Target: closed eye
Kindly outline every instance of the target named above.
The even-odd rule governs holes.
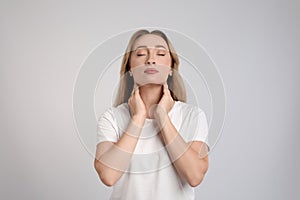
[[[164,50],[159,49],[157,52],[157,55],[160,56],[165,56],[166,55],[166,51]]]

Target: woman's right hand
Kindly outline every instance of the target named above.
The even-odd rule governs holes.
[[[134,118],[136,117],[138,118],[145,119],[146,117],[146,107],[140,95],[139,90],[139,86],[138,86],[135,84],[131,95],[129,99],[128,98],[128,103],[132,116],[130,117]]]

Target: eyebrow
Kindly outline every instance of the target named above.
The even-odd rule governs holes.
[[[158,48],[162,48],[166,49],[166,47],[162,45],[157,45],[154,47]]]
[[[162,48],[166,49],[166,47],[162,45],[155,45],[156,48]],[[135,50],[136,50],[140,48],[147,48],[147,46],[145,45],[140,45],[142,46],[138,46]]]

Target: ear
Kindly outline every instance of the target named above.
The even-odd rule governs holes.
[[[170,68],[169,76],[172,76],[173,72],[172,68],[171,70]]]

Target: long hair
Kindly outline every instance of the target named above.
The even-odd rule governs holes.
[[[179,62],[178,56],[175,51],[171,43],[167,37],[162,31],[158,30],[150,31],[143,29],[135,32],[130,39],[123,58],[120,71],[120,76],[121,80],[120,80],[118,92],[115,101],[114,106],[117,106],[128,101],[129,98],[133,89],[134,83],[133,77],[129,75],[128,71],[130,70],[129,62],[133,46],[136,40],[140,37],[146,34],[152,34],[157,35],[164,39],[168,46],[170,54],[172,60],[171,65],[173,72],[172,76],[169,76],[167,82],[173,100],[178,101],[186,102],[186,92],[184,84],[182,78],[178,72]]]

